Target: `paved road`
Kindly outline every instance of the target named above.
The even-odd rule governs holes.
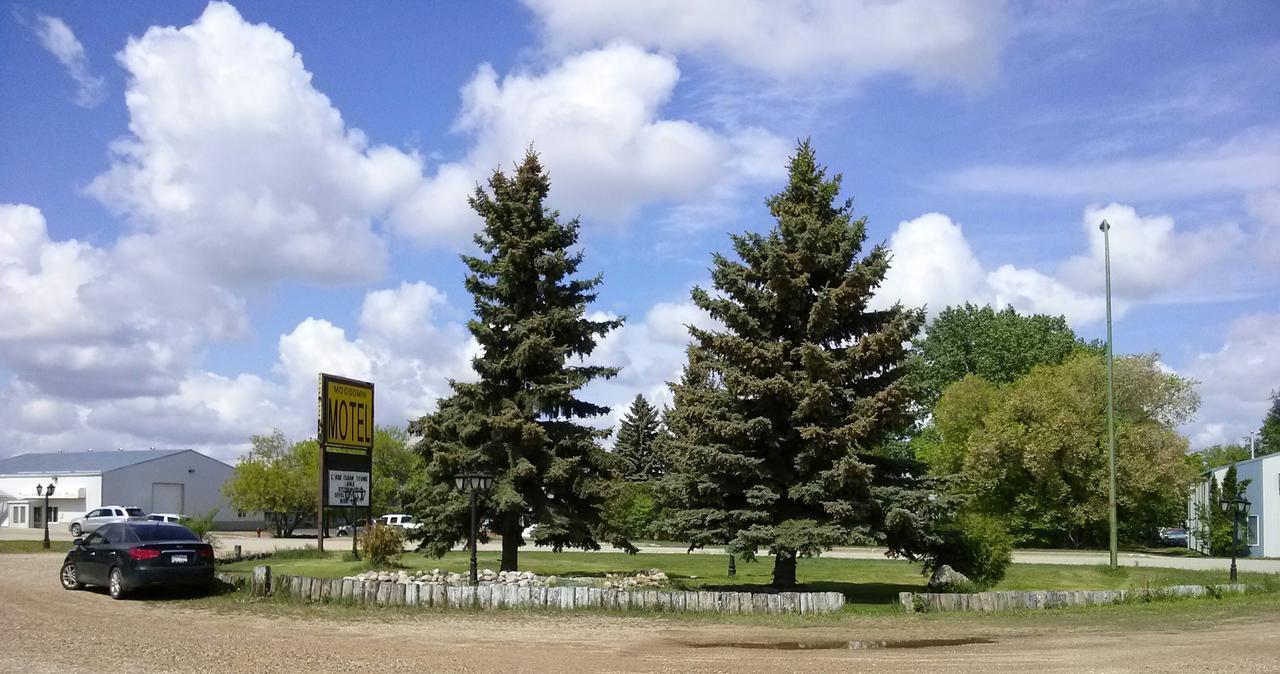
[[[1119,563],[1126,566],[1172,568],[1198,570],[1229,570],[1230,560],[1225,558],[1178,557],[1137,553],[1120,553]],[[240,545],[243,553],[269,552],[278,549],[291,549],[315,545],[315,538],[298,538],[278,539],[268,536],[258,537],[252,532],[226,532],[217,534],[225,551],[230,551],[234,545]],[[1102,565],[1110,561],[1106,551],[1058,551],[1024,550],[1014,552],[1014,562],[1025,564]],[[884,548],[837,548],[824,554],[828,557],[850,559],[884,559]],[[1268,573],[1280,573],[1280,558],[1265,559],[1238,559],[1238,570]],[[0,528],[0,540],[25,539],[38,539],[42,537],[42,530]],[[641,546],[641,553],[657,553],[680,554],[686,552],[685,548],[672,546]],[[326,538],[326,547],[335,550],[349,550],[351,545],[350,537]],[[60,540],[71,540],[71,535],[65,531],[55,532],[51,530],[51,537]],[[725,554],[721,548],[695,550],[694,554]],[[480,544],[480,550],[500,551],[500,543]]]
[[[585,614],[454,613],[249,604],[230,601],[213,610],[164,595],[116,602],[100,591],[64,592],[56,581],[61,554],[7,554],[0,557],[0,617],[0,672],[44,673],[120,671],[173,672],[293,672],[578,671],[733,672],[895,671],[962,672],[1194,671],[1271,672],[1280,670],[1280,615],[1269,605],[1244,604],[1233,610],[1205,607],[1168,616],[1058,612],[1018,616],[852,617],[835,624],[796,623],[789,627]],[[914,643],[916,649],[875,648],[882,640]],[[936,640],[986,640],[986,644],[936,645]]]

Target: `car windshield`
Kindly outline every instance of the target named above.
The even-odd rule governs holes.
[[[141,509],[137,508],[126,508],[126,512],[128,516],[135,517],[140,517],[146,515]]]
[[[144,525],[132,527],[133,531],[142,542],[175,541],[200,541],[199,537],[185,527],[177,525],[157,525]]]

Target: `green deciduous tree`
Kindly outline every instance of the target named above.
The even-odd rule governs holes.
[[[1235,444],[1218,444],[1199,451],[1195,456],[1200,459],[1200,470],[1206,470],[1223,466],[1250,458],[1250,453],[1248,448]]]
[[[661,422],[658,409],[653,406],[641,395],[637,394],[621,421],[614,446],[614,454],[620,461],[620,477],[632,481],[640,481],[651,480],[662,476],[665,472],[666,468],[656,448],[656,443],[661,431]]]
[[[1271,405],[1255,440],[1256,444],[1255,450],[1257,455],[1280,453],[1280,390],[1275,390],[1270,394]]]
[[[1226,470],[1220,483],[1213,474],[1207,475],[1208,487],[1208,498],[1206,502],[1196,504],[1196,538],[1200,543],[1201,551],[1211,555],[1224,557],[1231,555],[1233,532],[1232,515],[1235,511],[1232,506],[1223,503],[1234,499],[1243,498],[1251,480],[1239,480],[1236,468],[1233,464]],[[1241,506],[1240,513],[1241,519],[1237,555],[1245,555],[1249,551],[1243,525],[1246,521],[1247,509]]]
[[[932,422],[915,440],[917,458],[926,463],[930,471],[939,474],[956,474],[962,472],[968,452],[968,442],[973,433],[982,428],[989,413],[999,404],[999,387],[991,382],[976,375],[968,375],[948,386],[934,408]]]
[[[736,261],[718,254],[713,257],[712,278],[716,294],[695,287],[692,301],[724,325],[723,329],[690,328],[694,340],[682,380],[673,386],[674,407],[667,421],[673,432],[672,470],[659,487],[665,529],[696,546],[724,541],[731,552],[751,558],[759,548],[774,554],[773,584],[794,586],[797,556],[815,554],[834,546],[871,538],[878,510],[872,493],[873,469],[856,456],[881,445],[908,427],[911,392],[902,380],[907,345],[923,324],[922,313],[899,305],[876,311],[867,306],[889,267],[890,252],[881,245],[864,252],[866,219],[853,219],[852,200],[839,201],[840,177],[829,178],[806,141],[790,160],[787,187],[766,202],[776,224],[769,232],[732,235]]]
[[[484,255],[462,257],[469,270],[465,284],[474,301],[475,317],[467,324],[483,351],[471,362],[480,379],[474,383],[452,382],[453,393],[440,401],[437,411],[412,423],[410,432],[421,437],[415,448],[425,460],[425,480],[413,508],[423,525],[418,534],[427,553],[440,556],[468,534],[469,514],[468,498],[453,488],[454,474],[477,469],[497,475],[492,490],[482,498],[484,517],[502,538],[502,570],[516,570],[523,528],[536,523],[536,542],[552,546],[597,549],[601,509],[610,459],[598,442],[609,434],[578,421],[607,414],[609,409],[578,398],[579,390],[593,380],[615,376],[617,368],[582,363],[603,336],[623,323],[619,320],[591,320],[585,315],[602,277],[575,278],[584,257],[573,250],[580,230],[577,219],[561,223],[558,213],[543,206],[551,183],[532,151],[510,176],[496,171],[489,181],[490,194],[478,188],[469,202],[485,223],[475,240]]]
[[[925,337],[916,344],[913,354],[917,357],[911,378],[919,387],[918,401],[926,409],[931,409],[947,386],[970,374],[995,384],[1008,384],[1027,374],[1036,365],[1058,365],[1078,349],[1097,349],[1079,341],[1062,316],[1020,314],[1010,307],[997,311],[991,307],[967,304],[945,308],[925,328]]]
[[[378,426],[375,431],[372,464],[371,506],[375,516],[405,510],[414,498],[423,478],[423,459],[410,446],[408,434],[403,428],[390,426]]]
[[[268,435],[256,435],[251,438],[252,448],[236,466],[233,478],[223,485],[223,493],[238,510],[263,512],[276,536],[290,536],[302,520],[315,516],[318,497],[318,446],[314,440],[290,443],[279,429]]]
[[[1104,363],[1101,357],[1082,352],[1059,366],[1041,367],[1000,391],[999,401],[968,439],[962,481],[978,510],[995,515],[1007,515],[1010,528],[1019,544],[1075,547],[1106,544],[1108,527],[1108,474]],[[1186,496],[1195,472],[1185,458],[1188,442],[1175,429],[1191,417],[1199,403],[1192,383],[1160,368],[1154,356],[1133,356],[1117,359],[1115,367],[1115,395],[1119,534],[1123,540],[1137,542],[1149,539],[1157,527],[1184,521]]]

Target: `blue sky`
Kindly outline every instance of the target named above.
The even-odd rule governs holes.
[[[659,401],[681,363],[685,324],[707,320],[688,304],[688,287],[706,281],[710,251],[727,250],[725,232],[769,227],[762,200],[779,187],[788,151],[808,136],[870,223],[871,239],[892,244],[896,264],[880,296],[932,309],[967,300],[1064,315],[1086,338],[1103,335],[1099,219],[1112,221],[1118,352],[1159,352],[1170,369],[1201,381],[1202,411],[1185,429],[1195,447],[1235,439],[1259,425],[1270,391],[1280,384],[1280,212],[1280,7],[1270,3],[705,2],[600,3],[530,0],[519,3],[282,3],[135,2],[102,9],[87,3],[5,3],[0,22],[0,323],[0,402],[15,413],[0,430],[0,453],[96,447],[194,446],[226,459],[241,453],[249,435],[279,427],[296,438],[310,432],[316,371],[372,378],[379,385],[379,422],[394,423],[429,410],[450,377],[467,378],[474,348],[462,326],[470,313],[459,260],[477,223],[465,208],[465,192],[496,166],[510,166],[531,143],[551,172],[555,206],[581,217],[587,269],[606,274],[596,311],[628,316],[628,325],[603,343],[595,358],[625,367],[622,377],[590,391],[602,403],[620,405],[639,391]]]

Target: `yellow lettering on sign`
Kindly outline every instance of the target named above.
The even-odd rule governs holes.
[[[331,444],[353,447],[372,448],[374,433],[373,406],[373,393],[372,388],[332,381],[328,381],[326,395],[327,399],[325,437],[326,445]]]

